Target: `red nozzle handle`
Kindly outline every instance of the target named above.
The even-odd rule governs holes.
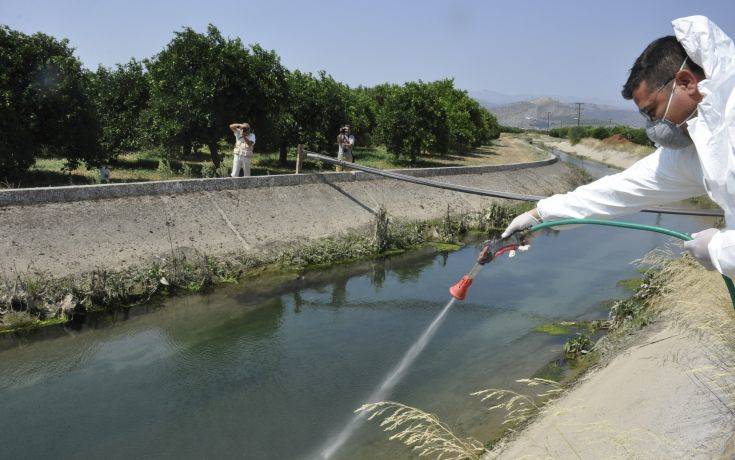
[[[449,291],[452,296],[453,297],[458,300],[464,300],[466,296],[468,288],[472,285],[473,279],[466,275],[460,279],[457,283],[450,287]]]

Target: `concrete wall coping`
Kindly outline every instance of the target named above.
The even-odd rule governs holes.
[[[200,192],[288,186],[328,182],[345,182],[379,180],[380,176],[360,171],[353,172],[333,172],[290,174],[233,178],[216,178],[142,182],[70,186],[11,189],[0,190],[0,207],[33,205],[51,203],[109,199],[153,195],[168,195]],[[551,165],[559,160],[556,156],[551,155],[548,159],[532,162],[497,165],[399,169],[391,171],[416,177],[430,177],[475,174],[526,169]]]

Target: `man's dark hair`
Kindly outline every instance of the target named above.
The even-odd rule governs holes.
[[[651,89],[659,88],[672,79],[681,66],[687,56],[686,52],[675,36],[665,36],[651,42],[637,59],[630,71],[629,77],[622,90],[622,96],[628,100],[632,99],[634,90],[641,84],[644,80]],[[688,58],[685,66],[696,75],[701,78],[705,77],[703,69]]]

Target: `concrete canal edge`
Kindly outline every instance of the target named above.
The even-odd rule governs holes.
[[[0,190],[0,249],[3,255],[3,276],[7,278],[31,271],[43,271],[57,277],[103,268],[117,270],[140,264],[170,252],[172,248],[193,249],[209,255],[220,255],[239,251],[258,252],[291,242],[312,240],[365,228],[373,221],[375,212],[382,205],[393,218],[412,220],[436,219],[447,213],[477,212],[496,200],[383,179],[362,172],[261,176],[246,178],[197,179],[159,182]],[[553,156],[544,160],[530,163],[488,166],[415,169],[399,172],[469,186],[540,195],[567,190],[568,168]]]

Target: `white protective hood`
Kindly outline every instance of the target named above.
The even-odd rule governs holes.
[[[719,232],[712,240],[709,247],[712,260],[718,270],[729,275],[735,275],[735,44],[718,26],[704,16],[692,16],[672,21],[675,34],[691,59],[703,68],[706,79],[699,83],[699,89],[704,97],[698,107],[698,116],[688,122],[688,131],[695,144],[709,196],[722,207],[726,214],[727,230]]]

